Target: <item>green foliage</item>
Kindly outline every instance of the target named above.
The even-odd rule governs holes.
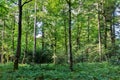
[[[11,70],[13,64],[9,64],[1,65],[0,74],[0,79],[4,80],[8,79],[9,80],[29,80],[45,78],[47,80],[67,80],[65,79],[74,80],[80,80],[78,79],[87,80],[102,80],[103,78],[106,80],[116,80],[119,78],[116,70],[120,69],[116,66],[115,65],[116,69],[111,65],[106,64],[107,63],[100,64],[92,63],[94,64],[89,64],[85,63],[81,64],[77,64],[77,63],[82,62],[99,62],[101,57],[103,62],[104,61],[109,61],[111,64],[118,65],[120,64],[120,48],[118,45],[119,43],[115,44],[115,49],[113,46],[112,39],[111,41],[112,36],[110,32],[110,28],[113,23],[111,22],[115,22],[119,21],[119,16],[117,20],[117,18],[113,21],[112,14],[115,8],[115,1],[116,0],[72,0],[71,8],[72,15],[71,13],[72,19],[71,18],[72,27],[72,40],[73,62],[75,62],[76,63],[75,68],[75,72],[71,72],[68,70],[68,66],[64,65],[63,67],[62,65],[67,63],[68,59],[68,32],[68,16],[68,3],[64,0],[36,0],[37,2],[37,12],[35,15],[34,11],[34,4],[35,0],[31,0],[33,1],[29,3],[23,7],[22,28],[22,33],[21,54],[19,62],[23,62],[22,61],[25,55],[25,63],[31,63],[33,58],[33,37],[34,28],[33,30],[34,22],[34,18],[36,15],[38,23],[42,22],[42,24],[39,28],[37,24],[37,34],[41,33],[43,35],[44,33],[44,36],[37,38],[36,47],[37,47],[35,57],[35,62],[38,63],[50,63],[54,62],[52,57],[54,53],[56,56],[56,61],[57,65],[47,64],[43,65],[21,65],[20,70],[19,70],[15,72]],[[0,0],[0,53],[0,57],[2,53],[3,55],[4,53],[4,59],[6,63],[9,58],[13,57],[17,46],[17,39],[18,29],[17,25],[18,21],[18,8],[16,4],[18,0]],[[99,54],[98,25],[98,14],[99,16],[100,15],[101,39],[102,55]],[[104,44],[105,44],[104,40],[107,44],[107,48],[105,50]],[[100,4],[99,8],[97,11],[97,4]],[[23,3],[29,0],[22,0]],[[105,27],[107,27],[107,32],[105,32]],[[4,34],[2,37],[2,33],[1,33],[3,30]],[[115,50],[115,52],[113,55],[113,50]],[[105,21],[103,17],[107,19]],[[112,68],[112,71],[108,70]],[[118,2],[116,2],[118,4],[119,0],[117,0]],[[105,41],[105,36],[107,39]],[[104,35],[107,34],[107,37]],[[97,12],[100,11],[99,14]],[[107,66],[102,65],[104,64]],[[120,42],[119,39],[118,42]],[[14,37],[14,42],[13,40]],[[13,49],[14,46],[14,51]]]
[[[36,50],[35,59],[35,63],[51,63],[52,61],[52,53],[49,49],[45,49],[44,51],[38,49]],[[33,58],[32,59],[33,54],[32,56],[33,53],[34,52],[29,50],[26,54],[25,59],[25,63],[31,63]],[[20,61],[21,62],[23,58],[24,55],[22,55]],[[26,52],[21,53],[24,54]]]
[[[49,64],[45,64],[37,65],[39,64],[30,65],[24,64],[20,64],[20,69],[16,71],[14,71],[12,70],[13,64],[11,63],[4,64],[0,64],[0,80],[82,80],[80,79],[85,80],[119,80],[120,76],[119,77],[120,71],[119,73],[120,69],[119,66],[115,66],[107,63],[105,62],[103,63],[79,63],[74,66],[74,70],[75,71],[71,72],[70,71],[67,67],[69,66],[65,65],[57,65]]]

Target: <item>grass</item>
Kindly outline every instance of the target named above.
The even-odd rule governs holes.
[[[39,65],[39,64],[32,65],[24,64],[20,64],[19,70],[15,71],[13,71],[13,63],[1,64],[0,65],[0,80],[120,80],[120,67],[119,65],[117,66],[106,63],[108,62],[104,62],[102,63],[79,63],[74,65],[74,71],[72,72],[70,72],[69,68],[68,70],[68,65],[61,65],[47,64],[43,64]]]

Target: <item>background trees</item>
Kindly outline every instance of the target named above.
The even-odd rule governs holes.
[[[99,1],[94,0],[90,1],[78,0],[61,0],[63,1],[57,0],[23,0],[21,3],[17,4],[17,0],[12,1],[7,1],[1,0],[0,3],[0,29],[1,33],[0,37],[0,57],[1,63],[9,61],[13,61],[15,60],[15,64],[17,70],[17,68],[16,64],[19,62],[20,63],[32,63],[33,53],[34,51],[34,62],[37,63],[49,63],[53,62],[54,64],[58,64],[67,63],[69,59],[70,64],[70,68],[72,71],[72,63],[85,62],[108,61],[114,61],[119,60],[119,37],[116,37],[117,32],[116,26],[119,27],[119,19],[118,17],[119,11],[116,15],[116,8],[119,10],[119,5],[119,1],[109,0],[111,1],[105,0],[97,0]],[[14,57],[16,51],[17,56],[15,59]],[[38,5],[35,5],[35,1],[36,3]],[[21,27],[19,26],[23,25],[21,29]],[[17,35],[19,32],[19,36]],[[19,10],[18,8],[19,5]],[[16,38],[19,37],[18,39]],[[35,43],[33,42],[36,41]],[[69,53],[69,58],[68,56]]]

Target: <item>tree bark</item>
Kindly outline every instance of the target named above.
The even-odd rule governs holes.
[[[68,50],[69,48],[68,52],[68,56],[69,60],[68,59],[69,65],[69,67],[72,72],[73,70],[73,63],[72,50],[72,44],[71,35],[72,37],[71,32],[71,25],[72,27],[71,22],[71,0],[69,0],[68,4],[69,6],[69,31],[68,29],[69,35],[68,34],[69,38],[69,43]]]
[[[101,57],[102,59],[101,55],[102,57],[102,51],[101,44],[102,46],[101,41],[101,30],[100,23],[100,19],[99,6],[99,2],[97,6],[98,12],[98,35],[99,47],[99,54],[100,58],[99,61],[101,61]]]
[[[12,48],[14,54],[14,48],[15,50],[14,45],[14,36],[15,24],[15,14],[14,16],[14,20],[13,24],[14,24],[12,28]]]
[[[22,34],[21,36],[22,32],[22,0],[18,0],[18,5],[19,11],[19,15],[18,28],[18,35],[17,44],[17,48],[15,57],[14,66],[14,70],[17,70],[18,69],[18,65],[21,52],[21,38]]]

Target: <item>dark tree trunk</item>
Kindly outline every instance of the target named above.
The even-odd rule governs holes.
[[[18,28],[18,35],[17,44],[17,48],[15,57],[14,66],[14,70],[17,70],[18,69],[18,65],[21,52],[21,38],[22,34],[21,36],[22,30],[22,7],[21,3],[22,5],[22,0],[18,0],[18,3],[19,7],[18,5],[19,9],[19,15]]]
[[[14,16],[14,20],[13,24],[14,24],[12,27],[12,46],[13,54],[15,49],[14,46],[14,36],[15,24],[15,14]]]
[[[42,26],[42,52],[44,52],[45,44],[44,39],[45,37],[44,32],[44,28]]]
[[[71,33],[71,0],[68,1],[69,9],[69,31],[68,29],[69,33],[69,43],[68,50],[69,48],[68,52],[68,56],[69,60],[68,59],[69,63],[69,67],[72,72],[73,70],[73,63],[72,50],[72,46]]]
[[[107,29],[107,23],[106,22],[104,22],[104,27],[105,27],[104,39],[106,39],[104,40],[104,47],[105,47],[105,49],[107,49],[107,31],[109,30]],[[105,20],[106,21],[106,20]]]
[[[89,15],[88,18],[88,24],[87,31],[88,29],[87,33],[88,32],[87,36],[88,34],[87,39],[88,44],[90,40],[89,38],[90,32],[90,28],[89,19]]]
[[[42,60],[42,56],[44,54],[45,50],[45,33],[44,24],[42,27],[42,53],[40,58],[41,58],[40,60]],[[41,62],[42,61],[40,61],[40,62]]]

